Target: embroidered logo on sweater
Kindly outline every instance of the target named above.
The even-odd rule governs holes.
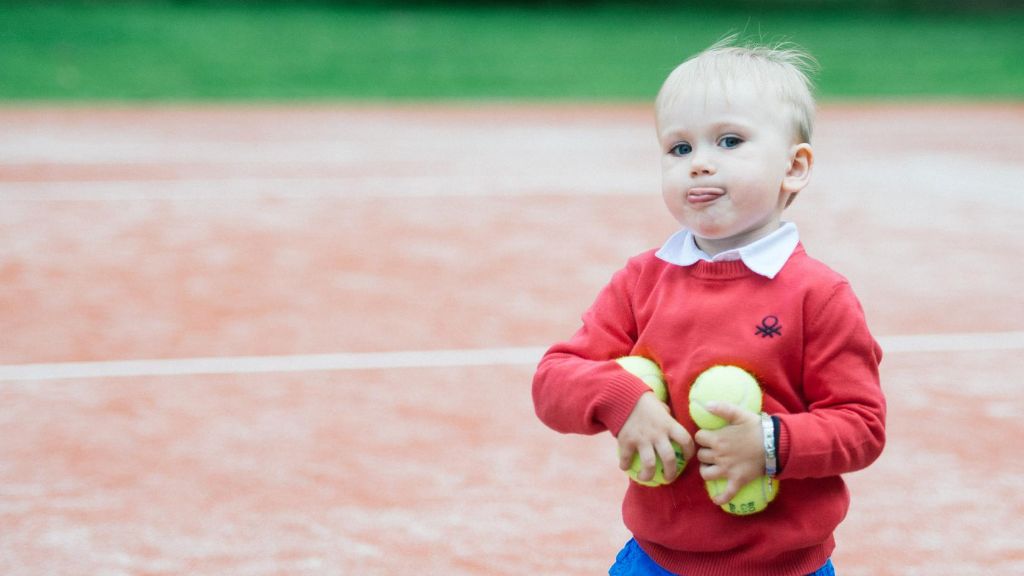
[[[770,315],[765,317],[757,328],[755,335],[759,335],[763,338],[772,338],[783,335],[781,331],[782,327],[777,317],[773,315]]]

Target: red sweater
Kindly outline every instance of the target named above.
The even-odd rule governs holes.
[[[833,531],[848,511],[849,496],[841,475],[867,466],[879,456],[884,444],[885,402],[877,374],[882,351],[867,329],[862,309],[845,278],[810,257],[799,244],[779,274],[772,280],[751,272],[741,261],[696,263],[688,268],[666,263],[649,251],[634,258],[612,278],[583,317],[583,325],[570,340],[554,345],[541,360],[533,381],[535,410],[542,421],[559,432],[593,434],[607,430],[616,436],[641,395],[650,389],[611,360],[624,355],[643,355],[656,361],[665,372],[673,415],[694,435],[697,429],[686,408],[690,385],[698,374],[714,364],[735,364],[753,373],[764,390],[764,411],[781,417],[779,495],[766,511],[746,517],[726,514],[708,498],[696,461],[688,464],[681,477],[668,487],[648,488],[630,482],[623,503],[623,520],[640,545],[661,567],[688,576],[793,576],[809,574],[824,564],[834,549]]]

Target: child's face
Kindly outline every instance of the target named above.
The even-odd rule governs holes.
[[[783,106],[772,96],[757,92],[751,83],[733,82],[727,95],[718,87],[700,88],[679,95],[670,107],[658,112],[658,133],[662,156],[663,197],[669,210],[679,223],[693,233],[700,248],[711,255],[747,244],[771,233],[780,226],[781,215],[791,195],[803,188],[810,173],[811,153],[809,145],[796,143],[793,129]]]

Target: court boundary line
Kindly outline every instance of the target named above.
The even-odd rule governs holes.
[[[10,180],[0,181],[0,199],[28,202],[106,202],[152,200],[216,200],[246,198],[315,199],[323,198],[354,199],[452,198],[486,199],[515,198],[542,196],[579,197],[578,190],[545,185],[513,189],[491,189],[484,192],[470,185],[460,186],[445,185],[441,180],[427,176],[368,177],[362,176],[338,176],[329,178],[283,177],[218,179],[214,178],[141,179],[53,180],[44,181]],[[609,186],[593,188],[587,196],[650,196],[651,188],[640,186],[632,187],[613,181]],[[365,189],[338,188],[358,183]],[[415,190],[414,186],[423,186],[423,190]]]
[[[64,380],[70,379],[273,373],[455,367],[518,365],[535,365],[547,349],[533,346],[495,348],[291,355],[210,357],[106,361],[41,363],[0,365],[0,382]],[[878,338],[886,354],[937,352],[999,351],[1024,349],[1024,331],[903,335]]]

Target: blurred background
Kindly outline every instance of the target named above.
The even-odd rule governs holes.
[[[886,352],[882,377],[890,403],[888,446],[876,465],[848,476],[855,504],[839,531],[836,563],[842,576],[982,576],[1024,573],[1024,461],[1019,456],[1024,420],[1019,371],[1024,341],[1024,236],[1024,1],[820,0],[593,2],[62,1],[0,2],[0,575],[65,575],[602,574],[628,537],[618,512],[624,485],[611,436],[559,436],[536,420],[528,390],[541,350],[577,329],[581,313],[626,258],[661,243],[678,226],[664,209],[650,108],[663,77],[682,60],[728,34],[801,45],[817,57],[820,100],[814,183],[790,211],[810,251],[850,279]]]
[[[488,2],[343,1],[124,1],[0,2],[0,101],[142,100],[256,100],[543,99],[608,101],[649,100],[667,71],[685,57],[733,31],[755,39],[792,41],[810,50],[822,64],[818,82],[823,98],[930,98],[1019,99],[1024,93],[1024,7],[1022,0],[806,0],[631,2],[513,0]]]

